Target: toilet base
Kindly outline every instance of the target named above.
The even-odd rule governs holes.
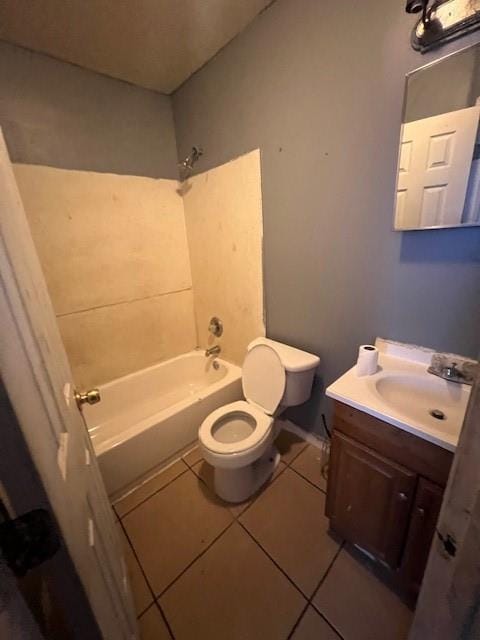
[[[280,455],[275,446],[271,445],[262,456],[253,463],[249,465],[235,469],[226,469],[215,467],[214,472],[214,486],[216,494],[221,498],[227,502],[238,503],[245,501],[263,486],[273,473],[280,461]]]

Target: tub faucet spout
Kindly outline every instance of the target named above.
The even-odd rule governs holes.
[[[206,349],[205,354],[206,357],[212,356],[212,355],[216,356],[220,354],[221,350],[221,349],[220,345],[215,345],[211,347]]]

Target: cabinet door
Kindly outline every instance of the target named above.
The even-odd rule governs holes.
[[[333,435],[331,452],[330,471],[327,499],[327,514],[330,518],[332,529],[350,542],[358,545],[393,568],[397,568],[400,560],[409,520],[410,510],[416,483],[416,474],[382,456],[336,431]]]
[[[420,478],[415,498],[405,550],[402,562],[401,573],[403,578],[408,586],[413,592],[418,593],[423,577],[442,502],[443,494],[443,488],[425,479]]]

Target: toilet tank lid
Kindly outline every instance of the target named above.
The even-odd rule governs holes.
[[[267,345],[276,351],[285,369],[291,372],[299,372],[309,370],[317,367],[320,362],[320,358],[315,355],[279,342],[263,337],[259,337],[252,341],[247,348],[248,352],[255,346],[261,344]]]

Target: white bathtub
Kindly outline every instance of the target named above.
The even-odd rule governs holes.
[[[209,413],[222,405],[242,398],[241,368],[217,358],[220,367],[215,371],[211,358],[205,358],[203,351],[193,351],[110,382],[100,386],[101,402],[97,405],[84,407],[84,415],[109,495],[115,497],[126,491],[155,470],[166,464],[196,441],[200,424]]]

